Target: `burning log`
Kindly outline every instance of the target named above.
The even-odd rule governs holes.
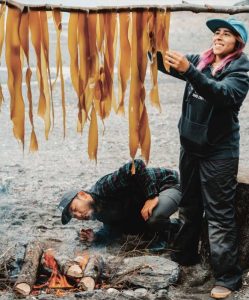
[[[104,268],[104,261],[101,255],[95,255],[91,257],[90,258],[88,262],[84,271],[84,276],[79,283],[78,286],[83,289],[87,291],[91,291],[94,290],[96,283],[98,280]]]
[[[36,280],[39,263],[42,255],[43,249],[43,245],[39,242],[34,242],[28,244],[26,249],[23,266],[16,282],[14,288],[15,293],[19,294],[20,295],[27,296],[29,295]]]
[[[53,271],[51,268],[51,264],[50,266],[47,262],[49,256],[53,256],[58,265],[60,273],[72,278],[82,278],[84,269],[88,261],[88,255],[83,256],[79,256],[72,260],[68,256],[64,255],[61,255],[57,253],[52,249],[48,249],[44,254],[41,262],[45,270],[46,270],[51,273]]]

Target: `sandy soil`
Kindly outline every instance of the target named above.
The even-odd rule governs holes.
[[[50,133],[49,140],[45,142],[43,121],[35,116],[35,126],[38,137],[40,151],[34,154],[29,154],[28,147],[30,128],[28,118],[26,122],[26,145],[24,153],[12,134],[12,126],[9,116],[9,97],[6,82],[7,75],[2,56],[1,81],[5,98],[0,115],[0,160],[1,164],[0,173],[0,250],[3,251],[15,245],[20,246],[33,239],[56,238],[62,242],[63,247],[75,252],[82,251],[83,246],[79,242],[77,233],[82,224],[74,220],[67,226],[61,226],[60,221],[60,216],[56,207],[60,196],[71,187],[84,189],[92,184],[101,176],[114,170],[129,160],[128,137],[128,125],[127,116],[121,117],[112,114],[109,119],[105,121],[105,134],[103,135],[104,128],[100,122],[99,147],[97,164],[88,160],[87,151],[87,125],[81,137],[76,131],[77,99],[72,87],[69,72],[69,60],[67,46],[67,27],[65,23],[62,38],[63,57],[67,108],[67,135],[65,141],[63,138],[60,89],[58,83],[54,93],[55,117],[54,130]],[[149,166],[169,166],[177,169],[178,165],[179,143],[177,128],[177,124],[181,109],[181,104],[184,82],[159,74],[159,82],[162,110],[161,114],[148,103],[149,118],[152,136],[152,146]],[[198,53],[206,49],[210,44],[212,34],[205,28],[205,20],[215,15],[208,14],[174,13],[172,17],[170,41],[171,48],[187,53]],[[249,102],[248,96],[240,113],[241,131],[241,154],[240,163],[244,166],[249,166],[249,144],[248,139],[249,119]],[[175,299],[208,299],[209,286],[205,286],[194,289],[179,286],[170,290]],[[51,66],[52,75],[55,76],[55,47],[56,35],[52,25],[50,25]],[[33,74],[32,90],[36,113],[37,109],[38,90],[36,80]],[[248,299],[244,290],[237,296],[237,299]],[[12,299],[11,294],[2,293],[0,299]],[[246,22],[249,28],[249,20],[247,15],[240,15]],[[146,78],[147,91],[150,86],[150,78]],[[85,224],[95,227],[100,224]],[[31,64],[35,69],[35,63],[33,59]]]

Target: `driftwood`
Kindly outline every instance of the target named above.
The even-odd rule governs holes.
[[[240,168],[238,175],[238,184],[237,188],[235,204],[236,212],[236,219],[238,231],[239,258],[241,267],[245,269],[249,267],[249,259],[248,261],[249,253],[249,233],[248,229],[249,219],[249,169],[244,169]],[[210,252],[209,248],[207,228],[207,224],[204,224],[203,231],[201,247],[201,254],[202,262],[209,263],[210,257]]]
[[[86,264],[88,260],[88,256],[79,256],[74,259],[72,259],[65,255],[61,255],[57,253],[54,249],[48,249],[44,254],[41,260],[41,263],[44,269],[50,273],[53,271],[51,267],[51,266],[48,265],[47,261],[47,257],[50,256],[54,257],[54,258],[58,265],[60,273],[73,278],[82,278],[83,276],[83,272]]]
[[[39,265],[43,250],[43,244],[39,242],[30,242],[27,246],[24,259],[24,263],[20,273],[16,282],[14,288],[15,293],[24,296],[28,296],[30,293],[35,282],[37,277],[37,273]]]
[[[236,14],[249,12],[249,5],[233,6],[215,6],[207,4],[205,5],[197,5],[185,3],[181,4],[165,5],[153,4],[153,1],[149,6],[148,4],[144,5],[125,5],[125,3],[122,5],[115,4],[109,5],[103,2],[103,5],[99,6],[93,5],[81,5],[73,6],[68,3],[63,5],[60,3],[59,5],[55,4],[47,3],[42,2],[33,4],[22,4],[21,1],[9,0],[0,0],[0,3],[4,3],[12,7],[16,7],[22,10],[26,8],[30,10],[47,10],[45,11],[57,10],[67,12],[81,12],[79,11],[86,12],[94,13],[109,12],[140,11],[142,10],[165,11],[165,10],[173,12],[182,11],[190,11],[196,13],[217,13]]]
[[[90,291],[94,289],[95,285],[99,278],[104,268],[104,264],[105,264],[103,259],[102,256],[98,255],[91,256],[88,262],[84,271],[84,276],[81,280],[78,285],[79,287],[87,291]]]

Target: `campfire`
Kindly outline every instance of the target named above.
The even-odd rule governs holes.
[[[143,287],[146,289],[157,291],[165,288],[170,284],[177,282],[179,275],[179,268],[177,264],[163,257],[150,255],[130,256],[111,256],[105,259],[100,254],[94,253],[84,252],[72,258],[61,254],[58,249],[49,249],[42,243],[35,242],[27,244],[23,265],[14,286],[15,293],[22,296],[35,295],[42,293],[53,294],[57,296],[61,296],[72,292],[76,293],[86,291],[92,291],[96,289],[106,290],[110,288],[122,291],[126,289],[134,289],[138,287]]]
[[[14,289],[16,293],[25,296],[30,294],[37,295],[44,291],[47,293],[54,293],[57,295],[63,295],[67,291],[89,291],[94,289],[104,266],[104,261],[100,255],[94,255],[90,256],[87,252],[83,253],[72,259],[64,255],[60,255],[53,249],[48,249],[44,250],[39,243],[35,243],[35,245],[28,245],[24,261],[23,267],[16,282]]]

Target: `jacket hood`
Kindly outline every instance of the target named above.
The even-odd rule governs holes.
[[[240,57],[232,61],[231,62],[228,66],[228,67],[224,69],[221,73],[223,76],[227,74],[227,73],[234,72],[249,72],[249,60],[246,54],[244,53],[242,53]]]

